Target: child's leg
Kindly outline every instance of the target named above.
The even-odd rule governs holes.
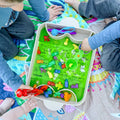
[[[107,18],[117,16],[119,20],[120,16],[120,1],[118,0],[113,0],[115,1],[111,0],[88,0],[88,2],[80,2],[78,10],[80,14],[81,15],[87,17],[87,18],[91,16],[91,15],[98,18]],[[64,0],[71,5],[76,9],[74,6],[76,6],[76,4],[78,0]]]
[[[10,108],[14,103],[14,99],[12,98],[6,98],[2,103],[0,106],[0,116],[5,113],[9,108],[10,110]]]
[[[69,4],[78,12],[80,10],[78,10],[80,2],[77,0],[65,0],[65,2]]]
[[[0,50],[3,54],[3,57],[7,60],[13,58],[15,55],[16,57],[17,52],[18,54],[18,49],[14,42],[13,42],[12,38],[9,34],[8,31],[3,28],[0,30]]]
[[[12,37],[20,39],[24,39],[29,38],[32,36],[33,36],[34,32],[34,26],[33,24],[24,12],[20,12],[20,13],[16,21],[10,26],[6,28],[2,28],[0,31],[0,50],[3,54],[3,57],[7,60],[8,60],[16,56],[18,52],[18,49],[14,43],[12,39]]]
[[[113,42],[103,45],[103,51],[101,57],[101,64],[105,70],[113,72],[120,72],[120,39],[116,39],[118,40],[114,40]]]
[[[17,19],[13,24],[6,28],[6,29],[12,37],[20,39],[24,39],[31,38],[34,34],[34,26],[32,22],[24,12],[22,12],[24,11],[20,12],[18,18]]]
[[[13,110],[10,110],[7,112],[2,116],[0,118],[4,120],[15,120],[22,116],[23,115],[29,113],[30,111],[36,107],[37,107],[37,101],[32,99],[30,100],[29,100],[24,103],[22,104],[24,105],[11,109]]]

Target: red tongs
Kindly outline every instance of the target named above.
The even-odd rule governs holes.
[[[30,95],[30,93],[35,95],[33,96],[36,96],[44,93],[45,90],[47,90],[48,86],[46,85],[42,86],[41,85],[40,89],[34,88],[33,90],[27,89],[18,89],[16,92],[16,96],[19,97],[24,96],[28,96],[29,93]]]

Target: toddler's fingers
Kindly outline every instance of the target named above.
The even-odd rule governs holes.
[[[25,85],[22,84],[19,88],[20,89],[29,89],[33,90],[33,88],[31,86]]]
[[[57,7],[57,5],[52,5],[48,8],[54,9],[53,8]]]
[[[64,11],[64,9],[62,8],[58,8],[54,11]]]
[[[30,99],[35,96],[30,94],[28,96],[22,97],[24,96],[20,97],[20,98],[24,100],[29,99]]]
[[[52,5],[53,6],[49,6],[54,10],[61,8],[62,8],[62,6]]]
[[[63,13],[61,12],[57,12],[55,13],[56,17],[57,15],[61,15]]]

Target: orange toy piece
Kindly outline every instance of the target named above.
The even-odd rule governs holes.
[[[37,84],[34,84],[33,88],[36,88],[37,86]]]
[[[37,60],[37,63],[43,63],[43,60]]]
[[[48,87],[47,85],[44,85],[40,87],[40,90],[45,91],[49,88]]]
[[[64,99],[67,103],[69,101],[72,95],[67,92],[64,92]]]
[[[41,52],[38,46],[37,54],[41,54]]]

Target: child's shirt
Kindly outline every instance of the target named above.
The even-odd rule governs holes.
[[[93,50],[101,46],[102,45],[106,44],[104,43],[109,43],[118,38],[120,38],[120,20],[116,22],[107,27],[99,33],[96,34],[91,37],[88,38],[89,46],[90,44],[91,49],[93,49]]]
[[[18,11],[16,14],[14,20],[11,18],[13,18],[12,14],[13,10],[10,8],[1,8],[0,6],[0,30],[2,26],[3,27],[8,27],[10,23],[11,26],[10,22],[11,20],[14,22],[16,20],[19,13]]]
[[[19,14],[19,12],[13,10],[11,13],[11,15],[7,24],[7,27],[11,25],[13,23],[14,23],[17,18]]]
[[[7,27],[13,23],[14,23],[17,18],[19,14],[19,12],[15,11],[10,8],[1,8],[0,6],[0,30],[2,26],[3,27]],[[31,5],[33,10],[36,14],[38,18],[42,21],[46,21],[49,20],[49,13],[45,5],[45,1],[43,0],[29,0],[30,5]]]

